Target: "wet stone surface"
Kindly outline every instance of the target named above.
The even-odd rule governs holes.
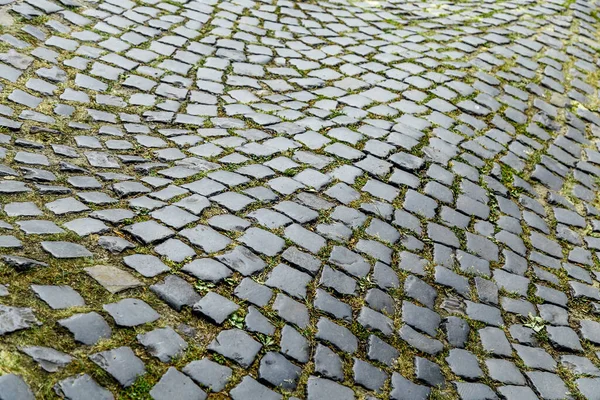
[[[0,0],[0,95],[0,259],[0,360],[0,399],[170,398],[295,399],[592,399],[598,397],[600,338],[600,203],[598,197],[600,152],[598,4],[590,1],[476,1],[472,2],[180,0]]]

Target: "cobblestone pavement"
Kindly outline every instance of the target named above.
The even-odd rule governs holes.
[[[129,0],[0,0],[0,399],[261,399],[347,400],[352,399],[600,399],[600,206],[597,195],[600,173],[600,150],[598,5],[580,0],[447,1]]]

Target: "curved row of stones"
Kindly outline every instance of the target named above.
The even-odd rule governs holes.
[[[456,2],[231,0],[0,0],[0,127],[0,253],[0,400],[63,398],[76,400],[125,398],[180,399],[366,399],[597,399],[600,394],[600,327],[598,178],[600,174],[598,95],[598,9],[594,2],[517,0]]]

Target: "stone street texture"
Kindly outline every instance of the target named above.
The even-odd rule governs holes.
[[[383,0],[0,0],[0,400],[45,399],[263,400],[600,399],[600,94],[600,7],[595,0],[507,0],[427,1]]]

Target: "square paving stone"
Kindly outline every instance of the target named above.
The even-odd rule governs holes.
[[[232,269],[239,272],[245,276],[251,275],[262,270],[266,267],[266,263],[262,259],[245,247],[241,246],[237,246],[232,251],[216,257],[220,261]]]
[[[145,277],[153,277],[170,270],[158,257],[150,255],[140,254],[133,254],[135,255],[130,255],[123,258],[125,265],[135,270],[139,273]]]
[[[4,211],[7,215],[12,217],[21,216],[38,216],[44,213],[32,202],[12,202],[14,203],[9,203],[4,206]]]
[[[435,337],[436,333],[442,318],[435,312],[425,308],[417,306],[405,300],[402,305],[402,318],[404,322],[410,325],[414,328]]]
[[[574,330],[569,327],[563,327],[547,326],[546,329],[548,336],[549,340],[553,347],[562,350],[574,352],[578,352],[583,351],[579,338],[577,334]]]
[[[392,366],[400,355],[399,351],[392,346],[381,339],[374,335],[370,335],[368,341],[368,351],[367,355],[370,360],[377,361],[389,366]]]
[[[570,391],[558,375],[548,372],[530,371],[532,372],[525,372],[536,392],[544,399],[561,399],[568,398]]]
[[[501,329],[492,327],[486,327],[488,328],[483,328],[478,331],[481,341],[481,343],[485,351],[498,355],[503,356],[512,356],[512,350],[511,345],[506,337],[505,333]]]
[[[9,194],[29,192],[32,190],[26,186],[25,183],[16,181],[0,181],[0,193]],[[0,123],[2,121],[0,118]]]
[[[229,231],[242,232],[251,225],[249,222],[242,218],[229,214],[222,214],[213,217],[208,220],[209,225],[217,229],[225,231]]]
[[[378,331],[382,333],[386,336],[392,335],[393,331],[393,321],[388,317],[378,312],[373,310],[369,307],[363,306],[361,309],[357,319],[357,322],[370,331]]]
[[[292,296],[303,299],[306,297],[307,286],[312,279],[310,275],[306,274],[284,264],[278,264],[271,272],[265,284],[268,286],[280,289]]]
[[[241,242],[244,243],[253,250],[262,254],[269,256],[274,256],[281,252],[285,244],[285,241],[279,237],[267,231],[257,228],[249,228],[241,238],[237,239]]]
[[[138,223],[124,227],[123,230],[129,233],[144,244],[149,244],[164,240],[174,235],[174,231],[152,220]]]
[[[420,357],[415,357],[414,364],[415,362],[415,370],[416,378],[421,381],[426,383],[431,386],[438,387],[442,388],[445,387],[445,379],[441,371],[441,369],[436,363],[424,358]]]
[[[205,197],[200,195],[194,194],[183,199],[173,204],[184,209],[196,215],[201,215],[202,211],[210,206],[210,201]]]
[[[310,231],[298,224],[293,224],[284,229],[284,236],[288,239],[300,246],[306,249],[312,253],[317,254],[322,248],[326,246],[326,240],[321,236]]]
[[[167,225],[176,229],[179,229],[199,219],[196,215],[190,213],[178,207],[174,206],[168,206],[154,211],[149,215],[159,220]]]
[[[20,330],[27,329],[35,325],[42,325],[35,316],[31,308],[12,307],[10,306],[0,305],[0,336]]]
[[[298,268],[314,276],[319,270],[321,266],[321,261],[317,258],[308,253],[302,251],[295,247],[288,247],[282,254],[282,258]]]
[[[248,306],[248,314],[246,314],[245,321],[246,329],[251,332],[256,332],[261,333],[268,336],[273,336],[275,332],[275,326],[270,322],[268,318],[263,315],[258,309],[253,306]]]
[[[45,241],[41,243],[42,247],[46,252],[50,253],[53,257],[61,259],[67,259],[76,258],[91,257],[94,255],[83,246],[78,244],[64,241]]]
[[[435,355],[443,350],[443,344],[439,341],[431,338],[425,335],[421,334],[407,325],[405,325],[399,330],[399,334],[402,340],[406,341],[409,345],[414,347],[423,352],[431,355]]]
[[[0,377],[0,399],[5,400],[33,400],[35,399],[34,395],[29,386],[25,382],[22,377],[14,374],[6,374]]]
[[[106,222],[110,222],[114,224],[121,222],[127,219],[135,217],[135,213],[129,210],[125,209],[120,209],[116,208],[114,209],[110,209],[94,211],[94,212],[90,214],[90,217],[102,220]]]
[[[64,285],[60,286],[44,285],[32,285],[31,287],[38,297],[48,304],[53,309],[64,309],[72,307],[81,307],[85,306],[85,302],[81,295],[71,287]]]
[[[58,320],[58,324],[66,328],[73,334],[76,341],[87,345],[95,345],[99,340],[111,338],[112,330],[106,321],[97,312],[91,312],[84,314],[75,314],[68,318]]]
[[[474,303],[466,300],[467,310],[467,315],[471,318],[485,323],[491,325],[496,326],[500,326],[504,325],[502,317],[499,310],[497,308],[478,303]]]
[[[532,389],[526,386],[502,386],[498,388],[498,392],[507,400],[538,400],[539,398]]]
[[[429,398],[430,390],[428,387],[416,384],[397,373],[393,373],[392,378],[392,390],[389,397],[393,400],[425,400]]]
[[[185,265],[181,270],[182,271],[201,280],[210,282],[217,283],[231,276],[233,272],[223,264],[216,260],[211,258],[199,258]]]
[[[174,367],[170,367],[155,386],[150,391],[150,396],[155,400],[171,400],[175,398],[183,400],[204,400],[207,396],[205,392],[201,389],[188,377],[184,374],[180,372]]]
[[[461,399],[467,400],[468,399],[494,400],[498,398],[494,392],[489,386],[479,383],[457,382],[453,382],[454,385]]]
[[[560,361],[563,366],[572,371],[578,374],[584,374],[594,376],[600,376],[600,370],[587,358],[580,356],[571,355],[567,354],[560,357]]]
[[[127,240],[117,236],[100,236],[98,239],[98,245],[105,249],[113,254],[119,254],[127,249],[131,249],[135,248],[135,245]]]
[[[587,399],[592,399],[598,396],[598,391],[600,388],[600,379],[596,378],[580,378],[575,381],[579,390],[583,395]]]
[[[181,370],[197,383],[207,388],[213,392],[221,392],[225,387],[232,375],[232,369],[226,366],[221,365],[206,358],[194,361],[192,361]]]
[[[515,364],[507,360],[499,359],[487,359],[485,362],[491,378],[504,384],[515,385],[525,385],[526,383],[525,378]]]
[[[315,371],[323,376],[327,377],[327,378],[339,381],[343,381],[344,377],[343,364],[341,357],[334,352],[328,347],[318,343],[314,355]]]
[[[289,325],[285,325],[281,331],[281,338],[280,343],[281,353],[301,363],[305,363],[308,362],[310,354],[310,346],[308,340],[294,328]]]
[[[347,353],[352,354],[357,351],[358,345],[358,340],[347,328],[337,324],[326,318],[321,317],[317,324],[317,331],[316,338],[318,339],[327,341],[331,343],[339,349]]]
[[[118,326],[132,327],[155,321],[160,318],[160,315],[146,303],[140,299],[127,298],[115,303],[112,303],[103,305],[103,309],[111,315],[115,321]]]
[[[332,289],[338,293],[344,295],[355,295],[356,288],[357,284],[355,280],[342,272],[333,269],[328,266],[325,266],[322,273],[319,284]]]
[[[233,192],[226,192],[212,197],[209,199],[221,205],[226,208],[232,212],[238,212],[242,210],[255,201],[251,198],[242,194]]]
[[[88,267],[83,269],[102,286],[111,293],[115,294],[125,290],[137,287],[142,286],[142,282],[141,282],[129,273],[113,266],[97,265],[98,266]]]
[[[478,360],[471,352],[461,349],[451,349],[447,358],[446,359],[450,367],[455,374],[465,379],[472,380],[479,378],[483,376],[483,372],[479,366]]]
[[[144,334],[137,335],[138,340],[146,349],[148,353],[165,363],[169,362],[174,358],[184,353],[188,346],[187,342],[169,326],[168,326],[164,328],[159,328]]]
[[[302,369],[292,363],[279,353],[273,352],[267,352],[261,360],[259,368],[259,378],[277,387],[280,387],[285,390],[293,390],[296,388]]]
[[[381,369],[369,363],[356,358],[354,360],[353,369],[354,379],[356,383],[370,390],[381,393],[386,380],[388,379],[388,374]]]
[[[231,242],[229,238],[219,233],[210,227],[202,225],[195,226],[197,227],[181,230],[180,235],[188,239],[192,244],[201,248],[204,252],[209,253],[220,251],[226,248]]]
[[[85,211],[88,211],[89,209],[86,205],[75,199],[71,197],[60,199],[55,201],[45,204],[46,208],[47,208],[55,214],[60,215]]]
[[[2,256],[2,260],[5,264],[18,271],[25,271],[31,268],[38,267],[47,267],[48,264],[29,258],[10,255]]]
[[[283,201],[274,206],[273,208],[300,223],[304,223],[309,222],[314,220],[318,217],[318,213],[307,207],[301,205],[294,202],[288,201]]]
[[[98,234],[103,233],[109,231],[109,227],[102,222],[96,219],[90,218],[79,218],[81,219],[76,219],[63,224],[63,226],[81,236],[87,236],[91,234]]]
[[[357,277],[364,277],[369,273],[371,266],[362,256],[344,247],[338,246],[334,246],[332,250],[328,261],[331,263],[340,267],[350,274]]]
[[[294,300],[283,294],[278,293],[272,307],[278,314],[283,319],[288,322],[296,325],[301,328],[306,328],[310,322],[308,308],[303,304]]]
[[[96,364],[117,380],[121,386],[126,387],[133,385],[137,378],[145,374],[145,365],[134,353],[130,347],[123,347],[114,349],[93,354],[88,357]]]
[[[307,389],[307,400],[319,400],[323,399],[336,400],[355,400],[355,395],[352,389],[330,380],[312,376],[308,378]]]
[[[524,346],[516,344],[513,344],[513,348],[516,350],[517,354],[521,359],[526,366],[530,368],[540,369],[548,371],[553,371],[556,369],[557,363],[551,355],[541,348],[535,347]]]
[[[268,304],[273,295],[273,291],[267,287],[256,282],[250,278],[244,278],[236,288],[233,293],[238,297],[251,303],[259,307],[263,307]]]
[[[150,286],[150,290],[154,293],[171,307],[180,312],[183,306],[192,306],[202,298],[196,291],[193,286],[183,279],[175,275],[169,275],[161,282]]]
[[[205,296],[198,300],[193,306],[193,311],[202,314],[214,322],[220,325],[232,314],[239,309],[238,305],[230,300],[214,292],[208,292]]]
[[[82,374],[69,377],[57,383],[54,387],[55,392],[60,396],[62,396],[67,399],[76,400],[94,399],[103,400],[110,400],[114,399],[113,393],[101,386],[90,376],[86,374]]]
[[[245,332],[239,329],[232,329],[221,331],[213,341],[208,345],[208,349],[216,352],[227,358],[239,364],[244,368],[248,368],[253,362],[256,356],[262,347],[262,345]]]
[[[19,351],[23,352],[34,360],[44,370],[51,373],[56,372],[65,367],[74,360],[69,354],[67,354],[48,347],[34,346],[29,346],[25,347],[19,347]]]
[[[245,376],[240,384],[231,390],[230,395],[233,400],[257,399],[272,400],[280,400],[284,397],[263,385],[262,385],[249,376]]]

